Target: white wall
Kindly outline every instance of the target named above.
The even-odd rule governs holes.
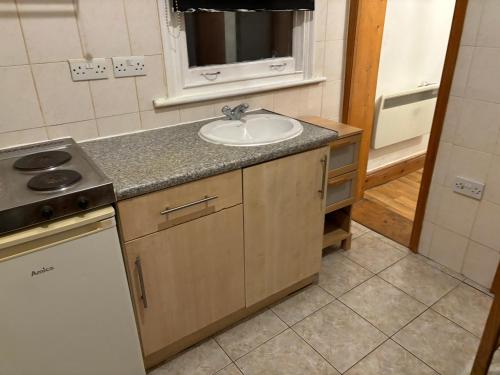
[[[419,252],[486,287],[490,287],[500,258],[500,75],[500,0],[469,0],[465,24],[448,107],[428,199],[420,245]],[[483,199],[479,201],[454,193],[452,187],[456,175],[485,183],[486,187]]]
[[[179,106],[154,111],[152,98],[166,96],[168,80],[164,71],[164,52],[162,48],[157,0],[64,0],[50,1],[16,0],[0,0],[0,148],[67,136],[80,140],[154,128],[219,115],[222,105],[247,102],[253,107],[263,107],[292,116],[317,115],[338,120],[341,99],[343,74],[347,0],[317,0],[315,18],[315,75],[327,77],[327,82],[315,85]],[[146,55],[147,76],[92,81],[72,82],[66,59],[81,58],[86,54],[108,58],[115,56]]]
[[[445,56],[453,12],[456,0],[388,0],[384,30],[377,86],[377,100],[383,94],[390,94],[415,88],[424,81],[428,82],[439,83]],[[371,150],[368,166],[368,170],[372,171],[409,158],[424,153],[427,147],[428,136],[424,136],[377,150]]]

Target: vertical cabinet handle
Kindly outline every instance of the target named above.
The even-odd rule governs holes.
[[[136,267],[138,272],[140,286],[141,296],[140,296],[142,300],[144,308],[147,308],[148,306],[146,291],[144,283],[143,272],[142,267],[141,260],[139,256],[137,256],[135,262]]]
[[[322,171],[322,176],[321,189],[317,191],[321,194],[320,195],[321,199],[323,199],[325,195],[325,188],[327,169],[327,157],[326,155],[321,159]]]

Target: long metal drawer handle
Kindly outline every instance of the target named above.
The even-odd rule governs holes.
[[[144,309],[148,307],[148,304],[144,282],[142,266],[140,257],[138,256],[137,255],[135,262],[136,267],[138,272],[140,286],[141,296],[140,296],[143,302]]]
[[[210,196],[205,196],[205,197],[199,200],[192,202],[179,206],[171,208],[167,208],[159,213],[162,215],[165,215],[174,212],[202,203],[210,201],[218,198],[218,196],[214,196],[208,197]]]
[[[325,195],[325,189],[327,164],[327,156],[325,156],[321,159],[322,169],[322,182],[321,189],[318,191],[320,194],[321,199],[323,199]]]

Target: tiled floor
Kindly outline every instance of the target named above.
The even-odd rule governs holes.
[[[171,361],[152,371],[150,375],[242,375],[261,374],[278,375],[326,375],[344,373],[350,375],[406,375],[435,374],[452,375],[469,374],[492,299],[489,295],[472,286],[461,276],[449,271],[427,259],[410,253],[407,249],[355,223],[353,227],[354,238],[351,251],[333,250],[324,256],[318,285],[309,286],[271,307],[181,354]],[[497,372],[500,365],[499,357],[495,366]]]

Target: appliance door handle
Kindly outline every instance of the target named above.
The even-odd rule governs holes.
[[[159,213],[162,215],[165,215],[196,205],[213,200],[218,198],[218,196],[214,196],[208,197],[210,196],[205,196],[205,197],[196,201],[192,202],[186,204],[171,208],[167,208]]]
[[[0,240],[0,262],[11,259],[48,248],[54,246],[82,238],[115,227],[114,217],[99,221],[79,226],[73,223],[73,226],[59,222],[49,224],[47,228],[36,228],[28,229],[22,232],[4,236]],[[66,220],[66,222],[75,221],[75,218]]]
[[[140,289],[141,294],[140,297],[143,303],[144,308],[148,308],[148,304],[146,292],[144,281],[142,266],[140,256],[137,256],[135,262],[136,267],[138,272]]]
[[[321,199],[324,199],[325,195],[325,190],[327,167],[327,156],[325,156],[321,159],[322,171],[322,176],[321,189],[317,191],[321,194],[320,195]]]

